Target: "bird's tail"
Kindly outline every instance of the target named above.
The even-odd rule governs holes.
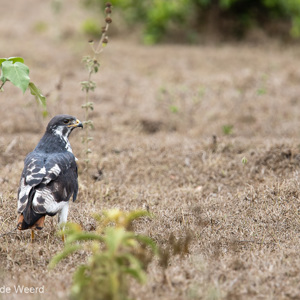
[[[45,215],[43,215],[32,225],[27,224],[24,218],[23,213],[19,215],[17,223],[17,228],[18,230],[35,229],[40,230],[44,227]]]
[[[17,223],[17,228],[20,230],[32,229],[36,229],[40,230],[43,228],[45,219],[45,214],[40,214],[35,212],[32,207],[32,203],[35,192],[33,188],[30,192],[28,197],[28,201],[26,207],[23,212],[19,215]]]

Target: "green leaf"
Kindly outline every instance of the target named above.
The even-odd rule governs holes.
[[[16,62],[14,63],[11,61],[4,61],[2,64],[2,76],[9,80],[16,86],[20,88],[23,92],[24,93],[28,87],[30,81],[29,74],[29,68],[24,64],[20,62]]]
[[[140,283],[145,283],[146,281],[146,277],[147,279],[145,272],[142,270],[135,269],[131,268],[127,268],[126,270],[125,268],[125,272],[129,274]]]
[[[86,241],[95,240],[102,241],[104,240],[102,236],[93,233],[85,232],[74,233],[76,232],[73,233],[67,236],[66,243],[72,243],[76,241]]]
[[[244,156],[242,159],[242,163],[245,165],[248,161],[246,157]]]
[[[111,254],[115,253],[122,243],[127,236],[127,233],[126,233],[124,228],[119,228],[107,227],[105,231],[105,239],[108,250]]]
[[[19,62],[24,64],[24,59],[21,57],[11,57],[6,60],[8,61],[12,61],[14,63]]]
[[[70,245],[64,249],[63,252],[61,252],[54,256],[51,260],[49,266],[50,269],[53,269],[56,265],[59,262],[63,259],[67,257],[71,254],[78,250],[83,246],[80,245]]]
[[[35,96],[37,102],[41,104],[44,109],[43,114],[44,117],[46,117],[48,113],[46,107],[46,100],[45,96],[43,96],[41,92],[36,86],[33,82],[30,82],[28,86],[32,95]]]
[[[129,264],[130,265],[123,270],[127,273],[128,273],[134,278],[141,283],[144,283],[146,280],[146,275],[144,271],[143,270],[141,261],[133,255],[129,253],[125,253],[125,254],[121,256],[121,258],[125,258]]]
[[[260,88],[257,90],[257,94],[259,95],[263,95],[267,93],[266,89],[264,88]]]
[[[171,112],[174,113],[178,113],[179,112],[179,108],[175,105],[171,105],[170,108]]]
[[[0,58],[0,66],[4,61],[8,61],[7,60],[6,58]]]
[[[136,234],[135,239],[138,241],[144,244],[145,245],[149,246],[154,254],[157,255],[158,253],[158,249],[157,245],[154,240],[147,236],[143,235],[137,235]]]
[[[135,210],[137,211],[133,211],[129,213],[127,217],[128,225],[129,225],[135,220],[142,217],[151,217],[151,215],[148,211],[142,210]]]
[[[4,84],[6,82],[6,78],[4,77],[2,73],[1,74],[0,79]]]
[[[233,129],[233,125],[226,125],[222,126],[223,133],[226,135],[230,135],[232,133]]]
[[[85,265],[80,265],[74,273],[73,276],[73,284],[71,290],[71,292],[74,296],[80,294],[84,288],[84,286],[88,285],[90,280],[91,279],[87,276],[86,275],[86,271],[90,270],[89,269],[89,266]],[[78,296],[77,298],[79,299]]]

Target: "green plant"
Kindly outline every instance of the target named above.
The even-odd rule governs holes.
[[[110,16],[112,11],[112,7],[110,3],[106,3],[105,12],[106,15],[105,20],[105,25],[102,29],[102,34],[100,39],[96,47],[92,39],[89,43],[91,47],[93,54],[92,56],[86,56],[82,59],[88,72],[88,77],[86,81],[82,81],[81,84],[82,89],[85,93],[85,102],[82,106],[85,112],[84,122],[85,134],[83,141],[85,145],[85,167],[87,185],[89,178],[88,174],[89,164],[89,155],[92,151],[89,147],[89,143],[93,138],[89,134],[89,130],[93,128],[93,122],[89,118],[89,112],[94,109],[94,104],[90,100],[90,92],[94,91],[96,84],[92,79],[92,75],[98,72],[100,66],[99,59],[100,54],[101,54],[108,42],[108,38],[107,33],[109,26],[112,21]]]
[[[89,18],[82,23],[81,27],[83,32],[88,35],[93,36],[94,36],[98,37],[101,33],[101,28],[97,21],[93,19]]]
[[[246,157],[244,156],[241,161],[243,165],[246,165],[248,161]]]
[[[263,88],[260,88],[257,90],[257,94],[260,95],[265,95],[267,91],[266,90],[266,89],[262,87]]]
[[[119,300],[128,299],[129,287],[129,278],[133,278],[142,284],[146,279],[146,274],[145,270],[148,264],[157,252],[157,248],[155,242],[150,238],[146,236],[137,234],[130,230],[133,221],[141,217],[149,216],[149,213],[145,211],[133,211],[128,213],[117,210],[109,210],[100,215],[94,216],[98,223],[97,233],[84,232],[78,224],[67,223],[65,230],[60,233],[67,235],[64,251],[54,256],[50,263],[52,269],[58,262],[67,257],[76,251],[81,250],[90,254],[86,263],[78,266],[73,276],[73,280],[71,292],[72,299],[92,299]]]
[[[229,125],[231,124],[227,125],[223,125],[222,127],[222,130],[225,135],[229,135],[232,134],[233,129],[233,125]]]
[[[47,115],[46,104],[46,98],[42,94],[40,90],[38,89],[34,83],[30,81],[29,70],[28,66],[24,64],[24,59],[21,57],[11,57],[9,58],[0,58],[0,67],[1,71],[0,84],[0,92],[4,91],[3,90],[3,86],[8,82],[10,82],[17,87],[21,89],[24,94],[27,89],[29,89],[32,95],[36,98],[37,102],[41,104],[43,108],[43,115],[45,116]]]
[[[178,113],[179,109],[178,106],[174,105],[171,105],[170,107],[170,111],[173,113]]]
[[[186,18],[190,11],[190,0],[163,1],[159,0],[147,0],[143,1],[125,0],[114,0],[110,3],[120,9],[122,14],[128,23],[131,25],[138,23],[144,23],[143,38],[144,44],[154,44],[160,41],[161,39],[167,31],[169,25],[173,22],[178,22],[181,24],[185,23]],[[104,1],[100,0],[83,0],[84,4],[90,7],[99,7],[103,8]]]

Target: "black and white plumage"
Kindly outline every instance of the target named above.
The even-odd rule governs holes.
[[[78,193],[78,179],[76,160],[71,148],[68,138],[73,129],[79,127],[83,127],[82,123],[74,117],[69,115],[56,115],[49,123],[45,133],[34,150],[26,156],[24,163],[24,168],[21,176],[20,185],[18,192],[18,213],[20,213],[17,226],[19,230],[32,229],[42,229],[46,215],[53,216],[58,214],[59,224],[67,222],[69,200],[73,194],[73,201],[75,201]]]

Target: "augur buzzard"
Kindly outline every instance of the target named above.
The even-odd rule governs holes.
[[[42,229],[46,215],[53,216],[58,213],[58,220],[59,224],[65,223],[67,220],[69,200],[72,195],[75,202],[78,191],[78,179],[76,160],[71,148],[68,138],[73,129],[79,127],[83,127],[82,123],[74,117],[69,115],[57,115],[49,122],[44,135],[34,150],[26,156],[24,163],[24,168],[21,176],[20,185],[18,192],[18,213],[20,213],[17,226],[18,230],[33,229]],[[32,240],[33,238],[33,230],[32,232]]]

